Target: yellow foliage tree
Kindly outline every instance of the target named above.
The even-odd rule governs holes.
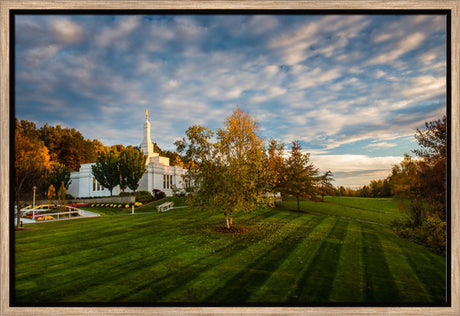
[[[60,206],[61,213],[62,212],[66,211],[65,210],[66,203],[65,199],[66,195],[66,191],[65,187],[64,182],[62,182],[57,194],[59,200]]]
[[[20,199],[22,193],[31,190],[31,187],[44,178],[46,170],[50,169],[50,158],[48,149],[37,140],[32,139],[25,136],[17,129],[15,131],[15,185],[14,183],[17,212],[17,227],[19,230],[20,224],[20,212],[21,204]]]
[[[225,118],[225,128],[217,130],[217,143],[210,142],[214,135],[212,131],[204,127],[197,125],[190,127],[186,132],[187,139],[183,139],[175,143],[179,152],[185,153],[188,171],[184,178],[185,182],[191,184],[189,199],[190,204],[211,212],[216,210],[222,212],[225,216],[227,229],[231,228],[233,224],[233,214],[238,211],[251,211],[262,205],[266,205],[267,201],[266,160],[264,148],[264,140],[257,135],[258,124],[250,115],[237,107],[230,117]]]
[[[267,194],[264,143],[264,140],[257,135],[259,128],[258,123],[247,112],[243,111],[237,106],[232,115],[225,119],[225,128],[218,130],[217,134],[218,142],[216,146],[218,153],[217,158],[220,166],[219,170],[221,175],[220,187],[215,198],[226,218],[227,228],[232,226],[233,213],[239,211],[251,211],[262,205],[266,204],[266,192]]]
[[[51,201],[54,200],[54,199],[56,195],[55,187],[52,185],[50,185],[48,189],[47,195],[48,197],[48,206],[51,207]]]

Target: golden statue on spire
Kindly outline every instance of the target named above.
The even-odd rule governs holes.
[[[146,116],[146,120],[148,120],[148,109],[146,109],[145,112]]]

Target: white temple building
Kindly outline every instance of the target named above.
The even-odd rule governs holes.
[[[140,180],[138,189],[135,191],[147,191],[153,194],[152,190],[157,189],[165,192],[167,196],[171,196],[173,193],[172,189],[174,185],[178,189],[184,189],[185,187],[182,177],[187,171],[180,166],[170,166],[169,158],[161,156],[154,152],[153,145],[151,138],[151,127],[148,118],[148,112],[146,109],[146,120],[144,123],[144,133],[143,140],[140,146],[141,150],[147,155],[146,166],[146,171],[144,175]],[[94,177],[91,171],[91,166],[96,163],[89,163],[87,164],[82,164],[78,172],[71,173],[71,184],[67,192],[76,198],[101,197],[105,197],[110,196],[110,191],[106,188],[102,187]],[[113,189],[112,194],[117,196],[121,191],[119,185]],[[131,192],[127,188],[124,192]]]

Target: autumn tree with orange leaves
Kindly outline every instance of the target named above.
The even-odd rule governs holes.
[[[19,230],[20,222],[21,194],[31,191],[33,186],[43,182],[47,171],[50,167],[50,158],[48,150],[38,139],[30,135],[27,135],[27,130],[18,122],[16,122],[15,137],[15,182],[14,186],[17,210],[17,227]]]

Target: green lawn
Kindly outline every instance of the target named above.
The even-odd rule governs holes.
[[[300,209],[303,211],[314,213],[329,214],[327,215],[338,216],[344,218],[351,218],[388,225],[396,218],[400,218],[404,215],[399,212],[397,202],[391,198],[367,198],[345,197],[325,197],[325,202],[302,201]],[[281,205],[293,210],[297,210],[297,202],[294,200],[281,203]]]
[[[16,264],[15,268],[16,302],[22,303],[93,302],[239,304],[263,303],[296,304],[324,304],[337,302],[374,304],[385,303],[445,303],[445,259],[422,247],[394,235],[386,224],[394,216],[399,216],[392,201],[381,202],[347,198],[330,198],[325,202],[302,202],[301,207],[305,212],[293,212],[289,201],[274,209],[266,209],[247,214],[236,214],[234,224],[249,231],[241,234],[220,234],[212,229],[225,223],[222,214],[211,214],[195,209],[181,208],[162,213],[156,213],[154,204],[137,210],[146,214],[110,216],[26,225],[27,230],[16,232]]]

